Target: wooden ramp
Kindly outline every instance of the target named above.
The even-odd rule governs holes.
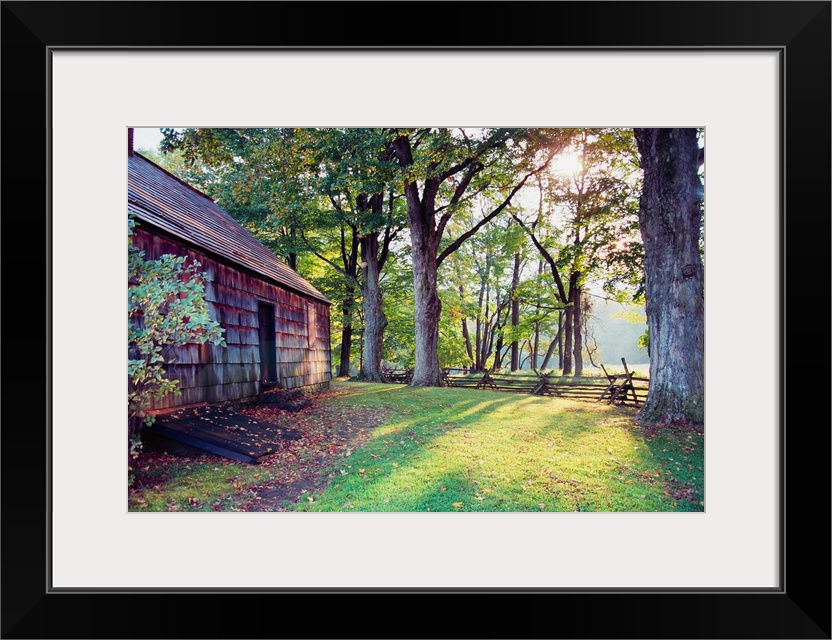
[[[301,435],[300,431],[265,422],[230,410],[213,407],[200,407],[180,410],[158,415],[153,425],[144,427],[147,431],[224,457],[243,462],[256,463],[258,459],[277,451],[281,442],[288,440],[297,440]]]

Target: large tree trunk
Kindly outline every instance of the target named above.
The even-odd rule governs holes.
[[[341,337],[341,345],[340,362],[338,374],[339,377],[350,376],[351,345],[352,329],[352,323],[354,299],[354,287],[349,284],[346,288],[346,294],[344,299],[342,308],[343,320],[343,325]]]
[[[581,299],[581,288],[577,285],[572,288],[573,316],[573,320],[574,330],[573,334],[574,348],[574,376],[583,376],[583,344],[582,340],[583,336],[582,326]]]
[[[413,232],[411,226],[411,234],[414,278],[415,318],[415,364],[411,385],[416,386],[441,386],[442,380],[438,357],[438,329],[441,310],[441,302],[438,294],[437,285],[436,248],[420,246],[421,242],[416,238],[419,234]]]
[[[650,339],[650,387],[648,397],[639,415],[638,421],[646,427],[657,428],[669,424],[704,425],[704,318],[703,267],[699,251],[701,182],[698,176],[698,148],[695,128],[658,128],[634,130],[644,173],[644,184],[639,215],[641,235],[644,244],[646,313]]]
[[[517,371],[519,364],[519,343],[516,337],[516,328],[519,324],[519,300],[516,296],[517,289],[519,285],[520,273],[520,253],[514,253],[514,265],[511,288],[511,324],[515,338],[511,343],[511,360],[510,371]]]
[[[435,204],[441,182],[438,178],[426,178],[420,198],[419,186],[415,180],[405,178],[404,187],[411,242],[411,251],[414,286],[415,360],[411,386],[443,386],[438,356],[438,341],[441,306],[437,285],[437,252],[440,235],[437,230]],[[413,164],[410,142],[405,135],[394,140],[393,145],[400,165],[404,170]]]
[[[361,290],[363,298],[362,306],[364,318],[364,353],[361,380],[378,381],[383,380],[381,368],[383,337],[388,320],[383,310],[382,297],[379,282],[380,275],[379,260],[379,240],[377,232],[367,234],[360,239],[362,259],[363,279]]]
[[[437,252],[438,240],[436,233],[434,203],[435,196],[420,201],[415,183],[408,183],[406,188],[414,286],[415,362],[411,386],[442,386],[442,378],[438,357],[438,331],[441,307],[437,284]],[[438,193],[438,184],[434,187]]]

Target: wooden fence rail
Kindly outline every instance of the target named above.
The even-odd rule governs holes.
[[[443,370],[443,379],[446,386],[462,388],[485,389],[508,392],[550,396],[589,401],[606,401],[616,404],[632,403],[638,405],[645,401],[649,390],[649,378],[635,377],[628,373],[627,394],[611,394],[609,390],[618,388],[614,383],[616,376],[601,378],[596,382],[586,379],[575,381],[557,379],[553,373],[540,374],[536,372],[536,377],[505,376],[488,372],[480,375],[473,374],[464,369],[447,368]],[[451,374],[455,371],[460,373]]]
[[[614,404],[632,403],[638,405],[645,401],[649,390],[649,378],[633,377],[627,369],[626,380],[619,380],[622,376],[608,374],[604,377],[599,377],[596,382],[591,379],[583,379],[576,381],[558,379],[553,372],[547,373],[535,373],[535,377],[513,376],[489,373],[471,372],[467,369],[450,367],[443,369],[443,384],[448,387],[494,390],[506,392],[548,396],[597,402],[604,400]],[[399,368],[381,367],[385,380],[390,383],[408,384],[412,381],[413,370],[409,368]],[[626,382],[626,393],[616,393],[622,381]]]
[[[382,367],[382,373],[386,381],[390,383],[408,384],[411,383],[413,371],[409,368],[396,368]]]

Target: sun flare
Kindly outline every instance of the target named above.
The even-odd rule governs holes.
[[[552,170],[555,174],[567,177],[571,177],[580,174],[583,169],[583,161],[580,155],[571,152],[560,155],[553,161]]]

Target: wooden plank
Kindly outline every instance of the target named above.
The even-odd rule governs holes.
[[[614,376],[610,381],[608,385],[601,394],[598,398],[596,402],[599,402],[605,398],[608,393],[611,395],[616,385],[616,379]]]
[[[621,359],[625,372],[626,376],[626,381],[623,386],[624,392],[624,397],[623,401],[626,402],[627,395],[628,391],[633,389],[632,381],[632,375],[629,370],[627,366],[626,361],[623,356]],[[638,400],[635,395],[635,391],[633,390],[633,399],[636,404],[638,404]]]
[[[254,456],[239,452],[224,443],[218,443],[205,438],[187,433],[181,433],[175,430],[159,425],[153,425],[147,428],[153,432],[166,437],[224,457],[242,462],[255,463],[258,456]]]

